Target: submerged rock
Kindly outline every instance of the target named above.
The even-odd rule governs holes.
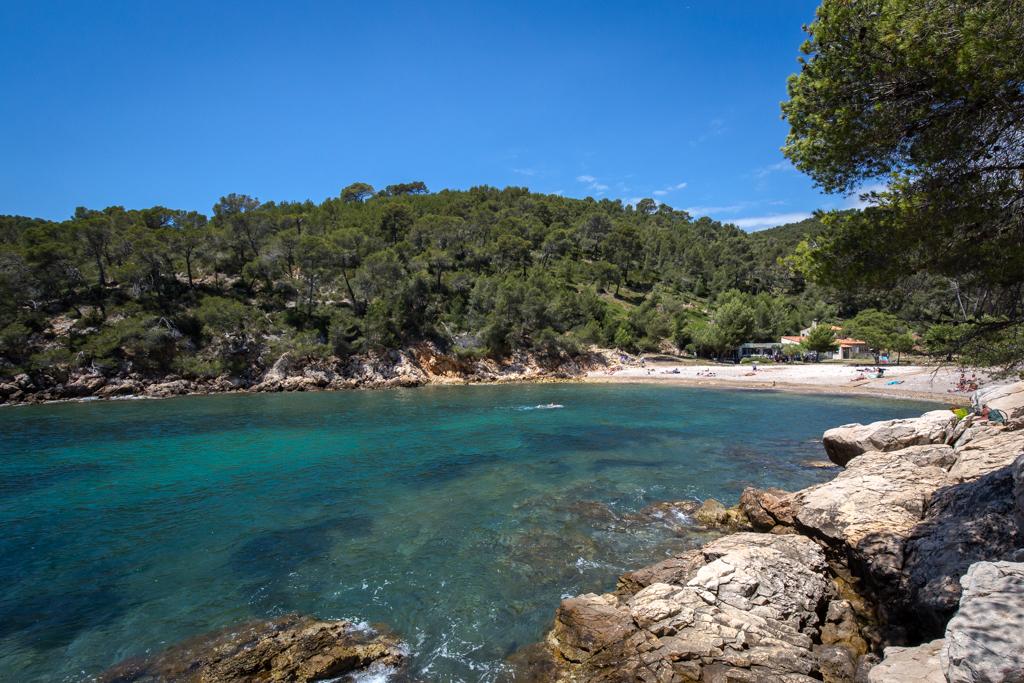
[[[958,420],[955,414],[948,410],[938,410],[925,413],[920,418],[899,419],[875,422],[867,425],[850,424],[828,430],[823,435],[824,448],[830,460],[838,465],[845,466],[854,458],[864,453],[874,451],[894,451],[917,445],[944,444],[953,432]]]
[[[360,673],[391,670],[402,667],[408,651],[395,637],[358,627],[347,621],[324,621],[294,615],[272,620],[253,622],[197,637],[173,647],[153,657],[128,660],[101,674],[99,683],[153,683],[169,681],[187,683],[297,682],[318,681]]]
[[[708,527],[720,527],[735,530],[749,529],[750,525],[740,506],[727,507],[715,499],[706,499],[694,514],[694,518],[700,523]]]

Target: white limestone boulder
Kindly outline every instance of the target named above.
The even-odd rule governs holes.
[[[823,436],[823,443],[829,460],[844,467],[852,459],[866,452],[873,451],[895,451],[911,446],[935,444],[945,444],[955,428],[958,420],[955,414],[949,410],[937,410],[928,412],[917,418],[880,421],[865,425],[857,424],[850,424],[827,430]]]
[[[946,679],[951,683],[1024,683],[1024,563],[1004,562],[979,562],[972,565],[961,579],[963,590],[958,613],[947,625],[945,641],[940,654],[941,664]]]

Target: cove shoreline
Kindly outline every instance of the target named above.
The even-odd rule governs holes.
[[[101,401],[159,400],[184,397],[232,395],[253,395],[267,393],[325,393],[355,391],[374,391],[428,387],[462,387],[508,385],[577,384],[632,384],[673,386],[683,388],[733,390],[771,393],[777,392],[827,397],[853,396],[867,398],[930,402],[943,405],[968,406],[971,402],[969,395],[905,391],[886,391],[789,383],[755,384],[725,380],[703,380],[630,377],[568,377],[542,376],[542,377],[487,380],[450,380],[415,383],[394,383],[333,388],[307,387],[290,390],[285,389],[267,390],[248,388],[236,388],[190,391],[162,394],[133,393],[104,396],[91,395],[75,397],[22,400],[0,402],[0,409],[32,405],[48,405],[64,403],[89,403]]]
[[[220,376],[216,378],[190,379],[175,375],[146,376],[133,372],[109,377],[94,371],[74,371],[62,376],[31,377],[24,373],[0,382],[0,406],[113,399],[167,398],[172,396],[400,388],[426,386],[552,383],[556,382],[661,384],[703,388],[779,391],[812,395],[835,395],[931,401],[960,407],[969,403],[968,395],[954,391],[957,370],[947,367],[903,366],[889,367],[886,380],[860,378],[856,367],[840,365],[765,366],[755,373],[748,365],[710,365],[651,363],[610,350],[594,349],[579,357],[551,363],[526,354],[499,361],[487,360],[465,361],[439,352],[433,346],[424,346],[376,356],[356,357],[345,363],[336,360],[316,364],[284,354],[267,370],[251,369],[249,377]],[[717,376],[697,376],[699,366]]]
[[[1024,381],[975,391],[972,402],[1002,411],[1004,418],[999,424],[972,413],[961,419],[948,410],[935,410],[914,418],[845,425],[827,430],[821,438],[827,457],[842,470],[829,481],[793,492],[747,487],[733,508],[707,500],[696,516],[727,533],[703,546],[621,575],[613,592],[563,598],[545,638],[511,656],[520,680],[565,683],[633,681],[683,683],[732,681],[806,683],[904,683],[909,680],[966,682],[1019,681],[1024,674]]]
[[[635,377],[611,377],[589,376],[579,380],[583,383],[602,384],[645,384],[699,388],[770,392],[782,392],[806,395],[837,396],[855,396],[868,398],[921,401],[960,406],[970,405],[970,395],[900,390],[886,391],[879,389],[870,389],[781,382],[769,384],[734,381],[722,379],[699,380],[687,378]]]

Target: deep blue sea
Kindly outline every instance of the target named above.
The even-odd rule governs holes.
[[[220,396],[0,408],[0,679],[16,681],[84,681],[123,658],[157,650],[184,638],[244,620],[293,612],[387,624],[411,645],[415,673],[434,681],[486,681],[500,677],[506,656],[543,636],[561,596],[614,588],[616,575],[700,543],[706,537],[634,515],[653,501],[714,497],[732,505],[745,485],[798,488],[832,477],[833,472],[807,466],[806,460],[823,458],[819,435],[833,425],[921,414],[931,403],[637,385],[551,384],[428,388],[357,392]]]

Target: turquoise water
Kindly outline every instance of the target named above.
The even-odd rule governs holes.
[[[732,504],[745,485],[802,487],[833,475],[800,463],[821,456],[820,432],[837,424],[920,414],[930,404],[845,398],[629,385],[517,385],[360,392],[226,396],[23,407],[0,409],[0,670],[4,681],[83,680],[115,662],[233,622],[293,611],[387,623],[411,644],[416,672],[427,680],[493,680],[502,676],[504,657],[542,636],[562,595],[611,589],[618,574],[698,543],[703,537],[633,513],[656,500],[715,497]]]

